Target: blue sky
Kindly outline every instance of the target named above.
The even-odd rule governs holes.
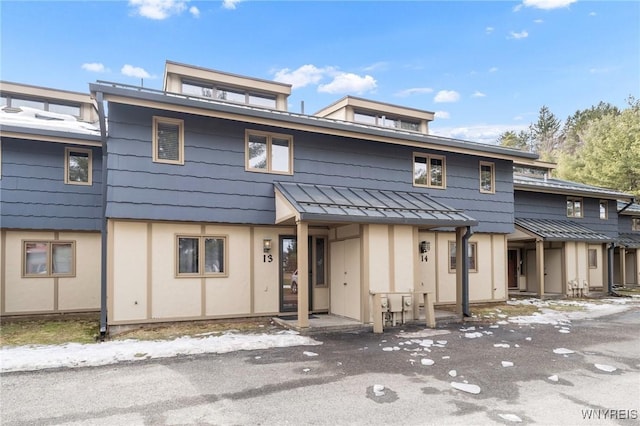
[[[303,100],[305,113],[310,114],[347,95],[437,112],[430,129],[433,134],[491,143],[505,130],[521,130],[537,119],[539,108],[545,104],[563,122],[569,115],[603,101],[625,108],[628,95],[640,98],[640,2],[553,0],[495,1],[202,1],[190,0],[70,1],[0,1],[1,34],[0,71],[1,80],[86,92],[90,81],[105,80],[138,85],[161,89],[165,59],[243,75],[294,84],[288,110],[299,113]]]

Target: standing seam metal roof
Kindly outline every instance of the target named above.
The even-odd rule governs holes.
[[[375,189],[294,183],[290,182],[275,182],[274,186],[296,210],[300,215],[301,220],[311,221],[367,223],[403,224],[445,227],[466,226],[477,226],[478,221],[458,210],[447,206],[434,200],[425,194],[416,192],[381,190]]]
[[[617,241],[618,245],[624,246],[626,248],[636,248],[636,249],[640,248],[640,234],[622,233],[624,234],[619,234]]]
[[[594,231],[582,225],[566,220],[532,219],[515,218],[515,225],[520,227],[543,238],[545,241],[573,241],[596,242],[613,242],[614,239],[606,235]]]

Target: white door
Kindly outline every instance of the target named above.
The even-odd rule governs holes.
[[[589,275],[588,280],[589,284],[589,288],[600,288],[604,286],[604,264],[603,266],[604,259],[603,255],[602,246],[598,245],[588,245],[588,261]]]
[[[360,305],[361,301],[360,280],[360,239],[351,239],[348,240],[331,243],[330,249],[331,269],[331,283],[330,310],[333,314],[361,320],[361,310]]]
[[[562,249],[546,249],[544,252],[544,270],[545,275],[544,279],[545,293],[562,293]]]

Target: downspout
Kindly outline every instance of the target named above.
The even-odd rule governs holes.
[[[107,160],[107,132],[103,96],[102,92],[96,92],[96,98],[98,109],[101,139],[102,159],[102,196],[101,239],[101,302],[99,338],[103,342],[107,334],[107,220],[106,216],[107,198],[107,179],[108,175]]]
[[[621,209],[616,212],[619,214],[620,214],[624,212],[626,210],[632,205],[635,203],[635,199],[634,198],[630,198],[632,199]]]
[[[466,226],[466,231],[462,238],[463,253],[462,274],[462,313],[463,317],[469,317],[471,316],[469,308],[469,267],[468,244],[469,240],[473,234],[473,232],[470,226]]]
[[[608,245],[608,266],[607,270],[608,280],[608,295],[614,295],[613,291],[614,271],[614,257],[615,243],[613,242]]]

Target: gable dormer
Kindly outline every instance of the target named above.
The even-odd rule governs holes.
[[[166,61],[164,79],[164,91],[184,94],[190,96],[219,100],[283,111],[287,111],[287,100],[291,92],[291,85],[260,79],[247,77],[170,61]]]
[[[338,101],[313,114],[318,117],[329,118],[363,124],[416,132],[424,134],[429,134],[428,123],[434,120],[434,113],[427,111],[389,104],[350,96],[346,96]]]

